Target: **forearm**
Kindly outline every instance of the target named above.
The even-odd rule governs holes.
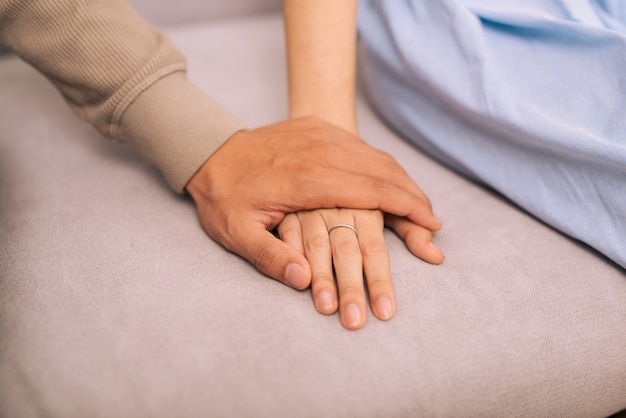
[[[189,83],[185,76],[185,58],[167,37],[136,14],[126,0],[94,0],[87,2],[71,0],[0,0],[0,39],[21,57],[39,70],[56,86],[72,109],[105,136],[132,143],[145,156],[159,167],[173,188],[180,193],[189,179],[214,150],[242,126],[222,108]]]
[[[185,58],[165,36],[139,17],[125,0],[105,0],[86,2],[78,2],[70,0],[6,0],[0,4],[0,37],[16,54],[39,70],[57,87],[73,110],[82,118],[90,122],[103,134],[110,137],[116,137],[117,123],[121,115],[134,98],[158,79],[174,72],[185,70]]]
[[[357,0],[284,0],[284,8],[289,80],[289,105],[290,117],[317,116],[356,135],[355,95],[356,83],[356,49],[357,31],[356,26]]]

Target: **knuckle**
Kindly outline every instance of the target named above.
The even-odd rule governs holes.
[[[383,179],[379,178],[376,178],[372,179],[372,189],[376,191],[378,194],[385,195],[389,192],[390,185]]]
[[[291,170],[295,169],[293,159],[283,154],[273,155],[268,165],[268,168],[278,171],[285,170]]]
[[[308,155],[318,155],[326,158],[336,152],[336,147],[332,143],[320,140],[316,140],[309,144],[309,150]]]
[[[335,256],[342,257],[358,256],[360,253],[358,243],[352,240],[340,240],[333,244],[333,253]]]
[[[378,295],[390,293],[393,293],[393,286],[390,277],[377,276],[377,277],[367,277],[367,283],[370,294],[374,295]]]
[[[281,239],[286,240],[293,241],[297,241],[300,237],[300,230],[298,227],[290,225],[281,224],[278,229]]]
[[[365,257],[369,257],[386,256],[387,254],[387,248],[384,242],[385,241],[374,240],[363,243],[361,246],[361,252]]]
[[[323,165],[311,160],[307,160],[302,162],[297,169],[298,177],[305,179],[307,183],[309,183],[314,180],[328,176],[326,169]],[[304,187],[307,184],[303,184]]]
[[[307,250],[311,250],[316,251],[314,250],[324,249],[328,248],[330,244],[327,234],[315,234],[306,238],[305,242],[305,246]]]
[[[354,300],[362,300],[364,297],[364,290],[363,286],[359,286],[358,284],[350,282],[351,283],[346,283],[340,284],[340,299],[346,300],[346,298]]]
[[[324,284],[329,283],[334,284],[334,278],[332,274],[317,272],[312,275],[312,280],[313,286],[317,287],[321,284]]]
[[[419,248],[425,246],[430,239],[432,238],[432,234],[428,231],[422,228],[412,228],[406,235],[406,244],[414,248]]]

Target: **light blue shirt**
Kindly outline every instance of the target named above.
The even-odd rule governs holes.
[[[363,0],[359,9],[360,53],[366,87],[374,107],[395,130],[429,154],[468,177],[490,186],[545,222],[597,249],[626,268],[626,0]]]

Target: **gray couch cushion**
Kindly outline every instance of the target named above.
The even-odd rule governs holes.
[[[221,18],[233,17],[233,16],[275,11],[281,8],[282,0],[235,0],[223,1],[171,0],[155,2],[154,0],[129,0],[136,10],[149,21],[160,26],[167,26],[184,24],[189,22],[206,21]]]
[[[559,416],[606,416],[626,406],[626,274],[620,269],[491,194],[434,163],[384,127],[362,100],[359,104],[360,129],[367,141],[394,154],[430,196],[445,225],[435,240],[448,256],[443,266],[430,266],[411,256],[397,236],[386,232],[397,293],[398,314],[391,322],[380,322],[371,317],[363,330],[351,333],[340,326],[338,317],[316,314],[309,291],[296,292],[259,274],[251,265],[212,242],[199,228],[191,200],[171,193],[158,173],[128,147],[105,141],[73,115],[43,78],[13,57],[0,60],[0,251],[0,415],[8,417],[50,416],[151,417],[187,416],[246,417]],[[252,127],[286,117],[285,64],[280,16],[272,15],[172,29],[171,36],[189,58],[190,78]]]

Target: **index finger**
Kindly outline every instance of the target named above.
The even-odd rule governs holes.
[[[429,202],[423,198],[407,191],[385,179],[352,173],[326,166],[325,172],[300,185],[299,190],[293,190],[292,195],[297,197],[294,204],[298,206],[288,211],[294,211],[304,209],[330,208],[379,209],[385,212],[401,217],[405,217],[417,224],[432,231],[440,229],[441,223],[433,213]]]

